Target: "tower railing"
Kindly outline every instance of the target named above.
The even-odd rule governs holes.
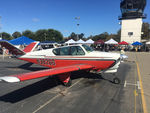
[[[131,14],[127,13],[125,14],[121,15],[123,16],[118,16],[119,21],[120,20],[124,19],[128,19],[141,18],[145,19],[147,16],[147,14],[137,14],[139,13]]]

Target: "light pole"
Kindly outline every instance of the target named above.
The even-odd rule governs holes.
[[[77,20],[77,25],[76,23],[77,27],[77,31],[78,29],[78,28],[80,24],[79,25],[78,20],[80,20],[80,17],[75,17],[75,20]],[[77,41],[79,39],[78,32],[77,34]]]

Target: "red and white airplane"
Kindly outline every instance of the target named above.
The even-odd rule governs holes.
[[[120,54],[116,53],[102,52],[92,50],[89,46],[85,45],[73,45],[54,48],[44,50],[34,51],[33,50],[38,44],[38,42],[31,43],[31,44],[26,47],[23,51],[17,48],[11,44],[5,41],[0,41],[1,46],[7,48],[11,54],[15,55],[17,59],[18,59],[33,63],[47,67],[51,68],[49,69],[48,69],[32,72],[8,76],[0,77],[0,81],[11,82],[19,82],[32,79],[48,76],[57,75],[61,81],[62,81],[65,86],[70,86],[71,84],[71,80],[70,78],[71,72],[81,70],[86,70],[90,72],[101,73],[116,73],[120,63],[121,58]],[[116,77],[113,80],[114,83],[120,83],[120,79]]]

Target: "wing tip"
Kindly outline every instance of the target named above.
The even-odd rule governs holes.
[[[0,77],[0,81],[9,82],[9,83],[20,82],[20,79],[16,77],[3,76],[5,77]]]

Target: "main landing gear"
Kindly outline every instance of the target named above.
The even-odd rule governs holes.
[[[70,87],[72,84],[72,80],[70,78],[68,82],[64,82],[63,85],[67,87]]]
[[[63,74],[59,74],[58,76],[60,80],[63,84],[64,86],[69,87],[72,85],[72,81],[70,77],[71,74],[69,73],[65,73]]]

